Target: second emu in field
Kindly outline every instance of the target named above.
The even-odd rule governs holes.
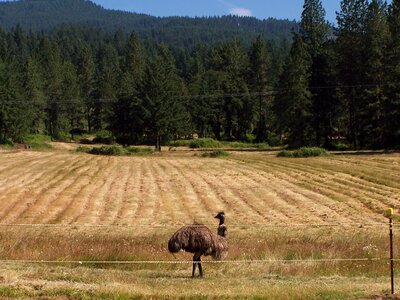
[[[218,234],[213,233],[209,228],[203,225],[193,224],[195,225],[186,225],[173,234],[168,243],[169,252],[176,253],[182,250],[187,252],[194,253],[193,259],[192,278],[195,274],[196,266],[198,264],[200,277],[203,277],[203,272],[201,262],[201,256],[204,255],[206,256],[211,255],[216,260],[222,260],[226,257],[228,252],[227,233],[227,228],[224,224],[225,218],[224,212],[220,212],[214,217],[220,220],[217,232]]]

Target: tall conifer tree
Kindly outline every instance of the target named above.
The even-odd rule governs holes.
[[[43,81],[42,76],[40,72],[40,68],[38,63],[34,57],[29,57],[25,63],[22,78],[23,96],[25,100],[26,104],[29,108],[32,121],[30,128],[31,133],[40,133],[44,132],[45,116],[46,98],[43,89]]]
[[[388,18],[388,22],[390,33],[390,38],[388,50],[388,58],[387,62],[388,66],[388,75],[387,80],[388,84],[387,101],[386,100],[384,111],[386,118],[383,143],[385,147],[399,147],[400,143],[400,0],[393,0],[389,7]]]
[[[311,123],[312,117],[311,111],[312,107],[311,98],[311,94],[309,90],[310,68],[312,62],[306,45],[298,34],[294,34],[293,43],[288,60],[280,80],[280,88],[283,94],[277,95],[274,106],[279,120],[279,126],[281,133],[287,136],[287,142],[291,148],[297,148],[309,144],[310,140]]]
[[[306,45],[312,61],[310,68],[310,80],[309,84],[312,94],[312,102],[313,126],[317,145],[319,146],[321,142],[322,129],[326,112],[324,110],[324,105],[326,94],[322,94],[320,89],[316,89],[311,87],[318,87],[325,81],[324,77],[324,72],[322,62],[327,59],[323,57],[325,43],[327,39],[328,25],[325,19],[325,11],[320,0],[305,0],[302,15],[300,26],[300,33],[303,40]]]
[[[360,108],[360,145],[364,147],[372,148],[377,148],[381,147],[384,139],[383,135],[386,119],[384,108],[386,102],[387,102],[385,93],[387,76],[387,68],[386,64],[389,38],[389,30],[387,20],[387,8],[386,3],[381,0],[372,0],[368,7],[365,29],[365,47],[366,47],[364,64],[365,68],[365,85],[362,105]]]
[[[65,105],[62,93],[62,61],[60,47],[57,41],[50,41],[47,36],[42,35],[39,46],[38,52],[38,56],[41,67],[43,80],[44,84],[43,89],[47,100],[46,119],[46,129],[47,133],[53,136],[58,137],[65,129],[66,122],[64,109]]]
[[[338,70],[339,81],[338,83],[341,87],[339,91],[342,103],[346,107],[348,128],[347,135],[354,148],[359,148],[364,146],[360,144],[361,127],[360,118],[360,111],[362,107],[362,103],[363,91],[362,86],[365,80],[365,36],[365,30],[368,7],[368,0],[342,0],[341,5],[341,11],[337,14],[338,28],[337,36]]]
[[[251,48],[249,56],[250,60],[250,85],[253,91],[257,94],[258,110],[258,120],[256,132],[256,142],[262,142],[266,141],[268,137],[267,130],[267,115],[269,111],[269,106],[268,100],[272,99],[267,93],[268,89],[270,86],[269,74],[271,61],[266,45],[265,41],[261,35],[257,37]]]
[[[253,123],[254,111],[254,105],[253,100],[249,95],[246,79],[246,74],[248,66],[248,59],[239,41],[235,38],[215,49],[212,53],[211,61],[213,70],[224,72],[226,75],[226,80],[224,88],[224,111],[225,115],[224,126],[224,134],[227,139],[244,139],[247,132],[251,131],[251,124]],[[248,122],[239,122],[239,118],[246,118]]]
[[[140,92],[143,82],[146,58],[142,44],[138,35],[133,32],[130,37],[125,49],[125,54],[123,62],[120,69],[122,70],[122,77],[118,78],[120,82],[117,101],[114,103],[112,109],[114,117],[110,120],[111,128],[115,133],[119,141],[125,144],[129,144],[138,143],[143,138],[145,127],[145,113],[143,103],[143,99],[139,97]]]
[[[185,94],[183,81],[179,78],[173,58],[169,50],[164,45],[160,45],[157,54],[150,62],[146,68],[142,89],[141,96],[146,113],[146,117],[145,121],[147,134],[153,139],[156,150],[161,151],[162,139],[171,135],[175,135],[184,130],[188,120],[188,116],[184,109],[182,97]]]
[[[95,64],[92,51],[89,47],[85,46],[80,50],[78,61],[78,66],[77,70],[80,87],[80,93],[82,98],[85,105],[85,110],[86,120],[89,133],[94,129],[98,130],[99,128],[94,128],[95,120],[99,117],[96,114],[96,106],[101,104],[94,98],[95,86]]]

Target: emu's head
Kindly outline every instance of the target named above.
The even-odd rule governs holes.
[[[214,217],[216,218],[220,220],[219,226],[220,225],[224,224],[225,218],[225,214],[224,212],[220,212]]]

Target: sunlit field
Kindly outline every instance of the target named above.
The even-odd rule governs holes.
[[[386,210],[392,206],[397,213],[400,208],[400,154],[333,155],[326,157],[301,159],[277,158],[273,152],[232,152],[230,156],[222,158],[203,158],[194,151],[175,151],[136,157],[106,157],[73,152],[67,145],[58,149],[43,152],[25,151],[0,153],[0,296],[14,298],[84,299],[184,298],[193,299],[216,298],[319,299],[370,299],[375,295],[384,295],[390,292],[389,244]],[[220,210],[225,210],[229,234],[229,254],[225,263],[213,263],[205,258],[203,279],[191,279],[191,254],[179,253],[173,256],[166,250],[169,237],[184,224],[201,223],[216,231],[217,223],[213,216]],[[400,245],[400,227],[395,225],[395,244]]]

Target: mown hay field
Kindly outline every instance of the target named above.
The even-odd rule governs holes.
[[[333,155],[326,157],[301,159],[279,158],[268,152],[235,153],[223,158],[204,158],[192,152],[176,152],[136,157],[105,157],[73,152],[65,149],[42,152],[28,151],[0,153],[0,261],[0,296],[12,298],[96,299],[167,298],[221,298],[314,299],[354,299],[388,293],[390,286],[388,263],[388,230],[385,212],[391,206],[398,212],[400,208],[400,154]],[[221,210],[226,212],[229,229],[230,250],[227,264],[204,263],[205,279],[190,279],[191,264],[144,263],[110,264],[92,261],[184,261],[192,259],[190,254],[169,255],[166,245],[169,236],[183,224],[197,222],[216,228],[215,213]],[[395,243],[400,244],[400,227],[395,226]],[[14,262],[9,260],[32,260],[36,262]],[[354,260],[337,262],[337,258]],[[60,261],[53,263],[39,261]]]

